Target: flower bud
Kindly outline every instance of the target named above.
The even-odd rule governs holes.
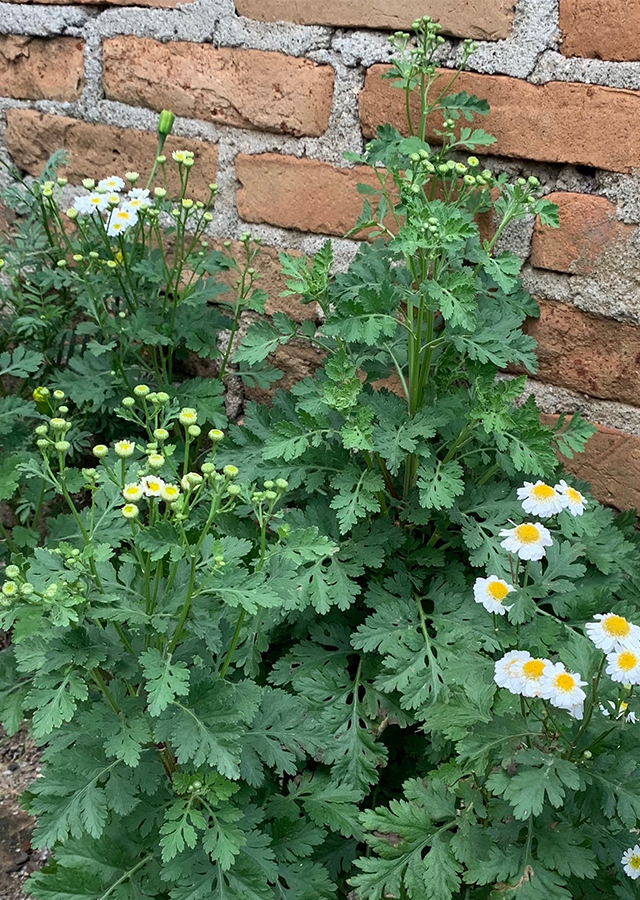
[[[90,178],[86,178],[82,180],[82,184],[85,189],[89,190],[93,190],[95,186],[95,180]]]
[[[148,457],[148,461],[149,467],[155,470],[159,470],[164,465],[165,461],[165,457],[160,454],[153,454]]]
[[[194,204],[193,200],[189,198],[184,198],[181,202],[182,208],[186,210],[188,210],[192,208]]]
[[[168,394],[166,392],[160,391],[161,392],[157,392],[157,402],[162,405],[166,404],[169,400],[170,398]]]
[[[277,478],[275,484],[279,491],[283,492],[287,490],[289,485],[288,486],[288,482],[284,479],[280,478],[278,480]]]
[[[35,428],[35,434],[39,436],[46,436],[48,432],[48,426],[46,425],[40,425]]]
[[[158,441],[165,441],[170,437],[169,433],[166,429],[162,428],[156,428],[153,433],[154,438]]]
[[[467,161],[469,166],[473,168],[478,167],[479,165],[479,159],[474,156],[470,156]]]
[[[58,268],[66,268],[68,264],[66,260],[64,259],[60,259],[62,260],[58,260],[56,264]]]
[[[211,442],[215,444],[221,441],[224,437],[224,432],[218,429],[212,429],[208,432],[208,436]]]
[[[62,431],[68,430],[69,426],[65,419],[55,417],[50,420],[50,424],[52,429]]]
[[[185,407],[180,410],[179,415],[179,420],[182,425],[186,426],[193,425],[197,423],[197,411],[194,409]]]
[[[125,173],[125,177],[129,182],[134,183],[139,179],[140,175],[140,173],[133,171]]]
[[[190,487],[196,487],[202,484],[203,480],[202,476],[198,473],[192,472],[188,472],[185,477]]]
[[[175,120],[175,115],[169,110],[163,109],[159,115],[158,126],[158,134],[165,137],[171,133]]]
[[[15,597],[18,593],[18,585],[14,581],[10,580],[3,583],[1,590],[5,597]]]
[[[92,450],[93,455],[99,459],[105,458],[109,454],[109,449],[106,445],[102,444],[98,444],[93,447]]]
[[[227,488],[227,493],[230,497],[234,498],[240,495],[241,489],[239,485],[230,484]]]
[[[223,467],[223,472],[226,477],[230,479],[234,479],[238,475],[239,471],[238,468],[233,465],[227,465]]]
[[[69,450],[71,446],[68,441],[63,440],[55,442],[55,448],[58,452],[65,453]]]
[[[68,218],[73,220],[77,218],[78,216],[78,212],[74,207],[67,209],[66,214]]]
[[[65,392],[61,390],[58,389],[53,392],[53,398],[58,401],[64,400],[65,396]]]
[[[135,404],[135,400],[132,396],[127,396],[123,398],[121,402],[123,407],[128,408],[132,408]]]
[[[213,220],[213,216],[211,213],[207,212],[203,214],[203,218],[205,222],[210,222]]]
[[[134,396],[143,398],[147,396],[150,392],[150,388],[145,384],[141,384],[136,386],[133,390]]]
[[[192,425],[188,427],[188,432],[189,436],[196,438],[200,436],[201,432],[201,428],[197,425]]]
[[[269,480],[264,482],[263,486],[265,490],[271,490],[273,489],[275,485],[273,481]]]
[[[5,573],[7,577],[12,580],[18,578],[20,575],[20,570],[18,566],[9,564],[11,565],[6,566]]]
[[[162,199],[166,196],[167,192],[168,191],[164,188],[160,187],[156,187],[154,190],[154,194],[157,198]]]
[[[123,516],[127,519],[133,520],[138,517],[139,513],[139,508],[136,504],[130,503],[123,506],[121,512]]]
[[[135,448],[134,442],[127,440],[122,440],[114,443],[114,450],[117,456],[121,458],[127,458],[133,455]]]
[[[36,447],[42,451],[48,448],[51,442],[45,439],[41,439],[37,441],[36,442]]]
[[[272,501],[276,500],[278,496],[279,495],[275,492],[270,490],[266,490],[264,495],[266,500]]]
[[[35,588],[32,584],[28,582],[24,582],[20,587],[20,595],[26,598],[30,596],[34,593]]]

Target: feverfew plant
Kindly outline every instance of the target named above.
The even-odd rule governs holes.
[[[547,227],[558,224],[554,207],[540,196],[538,180],[494,175],[471,154],[494,140],[470,122],[489,110],[485,101],[452,91],[458,74],[435,68],[440,29],[426,18],[416,23],[416,39],[400,33],[391,38],[397,54],[388,75],[406,95],[407,121],[403,133],[384,125],[355,162],[370,166],[381,187],[362,186],[366,206],[357,227],[369,237],[346,272],[333,274],[329,244],[312,260],[282,256],[290,288],[321,307],[323,325],[296,327],[282,318],[252,327],[236,359],[256,363],[295,332],[325,352],[324,366],[287,394],[277,394],[272,411],[250,406],[242,429],[229,430],[252,478],[275,469],[290,482],[298,523],[320,525],[335,540],[357,536],[367,570],[355,588],[340,558],[324,563],[323,621],[288,647],[269,679],[295,692],[334,735],[336,749],[323,757],[335,782],[358,792],[366,850],[352,842],[341,867],[340,892],[357,900],[499,898],[531,900],[635,896],[627,875],[638,865],[634,837],[640,815],[640,760],[634,728],[637,711],[633,685],[640,646],[634,627],[640,622],[637,546],[630,516],[616,518],[563,475],[557,458],[579,451],[593,430],[578,415],[544,427],[533,399],[522,402],[523,379],[500,375],[509,365],[535,372],[534,342],[520,328],[538,309],[519,281],[520,261],[499,240],[513,221],[536,215]],[[602,621],[633,636],[632,647],[596,647],[590,637]],[[486,234],[486,213],[493,214],[492,231]],[[463,65],[474,50],[464,44]]]

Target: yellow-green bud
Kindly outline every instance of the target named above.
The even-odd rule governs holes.
[[[44,450],[48,448],[51,442],[45,439],[40,439],[36,441],[36,445],[40,450]]]
[[[69,180],[63,177],[58,177],[57,179],[57,183],[59,187],[65,187]]]
[[[158,428],[154,430],[153,435],[158,441],[165,441],[170,437],[169,433],[166,429],[162,428]]]
[[[267,500],[272,501],[277,499],[278,495],[277,493],[271,490],[267,490],[264,495]]]
[[[99,253],[96,251],[90,251],[89,253],[89,257],[92,259],[98,259],[99,257]]]
[[[478,167],[479,165],[479,159],[474,156],[470,156],[468,159],[468,165],[473,168]]]
[[[95,183],[94,179],[88,178],[86,178],[82,180],[82,184],[87,190],[91,190],[95,187]]]
[[[223,467],[223,472],[226,477],[230,479],[236,478],[239,472],[238,468],[233,465],[227,465]]]
[[[159,470],[164,465],[165,461],[164,456],[160,454],[151,454],[148,458],[149,467],[155,470]]]
[[[236,497],[240,495],[241,489],[239,485],[230,484],[227,488],[227,494],[231,497]]]
[[[175,115],[169,110],[163,109],[159,115],[158,126],[158,134],[166,137],[171,133],[175,120]]]
[[[20,587],[20,592],[21,596],[25,597],[29,597],[33,594],[35,589],[33,585],[28,582],[24,582]]]
[[[157,198],[162,199],[166,196],[167,192],[165,188],[160,187],[156,187],[154,190],[154,194]]]
[[[208,433],[208,437],[212,443],[217,443],[221,441],[224,437],[224,432],[219,429],[211,429]]]
[[[277,478],[275,484],[279,491],[286,491],[288,488],[288,483],[285,479],[279,478],[278,480]]]
[[[20,576],[20,570],[18,566],[14,565],[8,565],[5,570],[7,578],[14,580]]]
[[[98,444],[93,447],[92,451],[93,455],[99,459],[105,458],[109,454],[109,449],[106,445],[102,444]]]
[[[14,581],[10,580],[3,584],[1,589],[3,594],[7,597],[12,597],[17,595],[18,591],[18,585]]]
[[[57,411],[62,415],[66,415],[69,411],[69,409],[66,405],[63,405],[59,406]]]
[[[140,173],[133,171],[125,173],[125,177],[129,182],[134,183],[139,179],[140,175]]]
[[[62,259],[57,261],[57,267],[62,268],[66,268],[68,264],[66,260]]]
[[[50,422],[51,428],[55,430],[67,430],[69,426],[65,419],[55,417],[57,418],[51,418]]]
[[[139,513],[139,509],[136,504],[130,503],[123,506],[121,511],[123,516],[127,519],[133,520],[138,517]]]
[[[197,423],[197,411],[192,408],[185,407],[180,410],[179,415],[179,420],[182,425],[187,426],[192,425]]]
[[[107,267],[114,269],[117,267],[117,262],[114,260],[107,260],[106,263]]]
[[[181,202],[182,208],[188,210],[192,208],[194,204],[193,200],[189,198],[184,198]]]
[[[65,396],[65,392],[61,390],[58,389],[53,392],[53,395],[54,399],[59,400],[57,401],[63,400]]]
[[[122,399],[122,406],[126,408],[130,408],[134,406],[135,404],[135,400],[132,396],[127,396]]]
[[[160,405],[165,404],[169,401],[170,397],[166,392],[160,391],[161,392],[157,392],[157,401]]]
[[[69,450],[71,446],[68,441],[62,440],[64,441],[57,441],[55,444],[55,449],[59,452],[65,453]]]
[[[35,428],[35,434],[39,436],[46,436],[48,432],[48,426],[46,425],[40,425]]]
[[[37,402],[42,402],[46,400],[50,396],[50,392],[48,388],[41,386],[34,388],[33,395],[33,399]]]
[[[78,215],[78,211],[74,208],[73,207],[66,210],[66,216],[70,219],[76,219]]]
[[[192,437],[196,438],[200,436],[201,432],[201,428],[197,425],[192,425],[188,427],[188,434]]]
[[[144,398],[150,393],[150,389],[146,384],[141,384],[136,386],[133,390],[135,396]]]
[[[202,476],[198,473],[192,472],[188,472],[185,477],[187,481],[191,487],[196,487],[202,484],[203,480]]]
[[[215,472],[215,466],[209,462],[205,462],[201,467],[202,473],[207,476]]]

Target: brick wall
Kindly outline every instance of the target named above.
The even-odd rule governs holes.
[[[380,77],[388,60],[387,31],[407,27],[416,16],[428,13],[440,19],[448,35],[438,62],[445,68],[455,64],[463,37],[474,37],[480,45],[459,85],[490,100],[492,110],[486,126],[499,140],[484,162],[495,171],[537,176],[560,210],[560,230],[540,230],[531,220],[513,228],[503,241],[523,258],[526,284],[540,302],[542,317],[528,326],[539,344],[540,372],[528,385],[548,416],[579,408],[601,428],[574,470],[592,482],[600,498],[620,508],[640,504],[640,70],[640,0],[517,0],[417,0],[145,0],[23,1],[0,3],[0,154],[35,176],[50,153],[64,145],[71,155],[67,176],[76,185],[85,176],[142,166],[154,153],[157,111],[168,106],[179,116],[168,149],[187,145],[202,161],[194,192],[216,177],[220,196],[211,230],[215,238],[236,238],[248,227],[263,238],[265,283],[271,292],[270,311],[286,307],[298,319],[311,312],[279,298],[278,247],[314,251],[330,235],[339,264],[347,264],[356,245],[342,238],[361,208],[355,184],[369,176],[344,164],[344,151],[358,151],[379,122],[403,123],[402,99]],[[300,350],[279,361],[290,383],[316,361]]]

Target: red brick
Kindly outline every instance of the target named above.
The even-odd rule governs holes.
[[[157,138],[155,133],[111,126],[87,123],[67,117],[43,114],[32,110],[10,108],[7,112],[6,144],[15,162],[22,169],[36,176],[40,174],[46,161],[54,151],[65,148],[70,156],[69,164],[61,170],[72,183],[79,184],[84,177],[100,178],[112,174],[123,175],[126,171],[135,170],[147,177],[155,158]],[[170,136],[165,145],[169,160],[167,167],[170,189],[175,192],[179,186],[177,167],[171,164],[170,153],[177,149],[188,149],[194,152],[196,162],[192,169],[189,182],[191,196],[205,200],[209,195],[208,184],[215,180],[217,163],[217,147],[203,142]]]
[[[513,0],[235,0],[238,14],[263,21],[290,21],[305,25],[314,24],[342,27],[359,27],[396,30],[409,28],[416,18],[426,15],[438,20],[446,33],[483,40],[495,40],[508,37],[512,26],[514,5]]]
[[[561,52],[566,56],[574,56],[616,61],[633,61],[640,60],[640,0],[560,0],[559,24],[562,33]]]
[[[83,40],[71,37],[42,38],[19,35],[0,35],[0,92],[5,96],[20,99],[36,100],[45,99],[63,101],[72,101],[79,98],[83,83]]]
[[[539,86],[514,78],[465,72],[460,75],[453,90],[475,94],[490,101],[491,114],[478,118],[477,124],[495,136],[498,142],[490,148],[490,153],[502,156],[589,166],[619,172],[628,172],[640,166],[640,92],[609,88],[586,84],[554,82]],[[389,122],[401,131],[406,132],[406,119],[403,93],[381,77],[388,67],[381,64],[369,68],[360,98],[360,116],[365,136],[372,137],[378,124]],[[442,120],[431,119],[428,138],[435,138],[434,130]],[[453,76],[451,70],[440,70],[444,78]],[[414,94],[414,119],[418,111]]]
[[[537,377],[543,381],[585,393],[597,398],[610,399],[640,406],[640,327],[589,315],[572,306],[551,301],[539,300],[541,318],[528,320],[526,330],[538,343],[537,354],[539,366]]]
[[[602,503],[620,510],[632,508],[640,508],[640,438],[597,424],[597,432],[588,440],[583,453],[576,454],[572,460],[561,459],[565,468],[576,477],[589,483],[595,498]],[[557,420],[557,416],[548,416],[543,415],[542,420],[551,425]]]
[[[357,183],[377,184],[377,180],[368,167],[338,168],[320,161],[270,154],[246,155],[241,153],[236,159],[236,173],[240,186],[237,197],[237,205],[239,216],[247,222],[264,223],[301,231],[342,236],[352,228],[362,209],[363,197],[356,192]]]
[[[177,114],[234,126],[298,135],[318,136],[328,128],[333,94],[334,70],[329,66],[275,52],[230,48],[217,48],[212,45],[183,42],[162,43],[150,39],[122,36],[104,41],[103,47],[103,79],[106,97],[135,106],[143,106],[156,110],[168,108]]]
[[[264,223],[305,232],[343,236],[353,227],[363,208],[363,196],[356,191],[359,183],[379,187],[378,179],[369,167],[340,168],[316,160],[271,154],[239,155],[236,159],[236,173],[240,186],[237,197],[237,206],[240,217],[249,222]],[[482,239],[490,237],[493,232],[492,213],[483,213],[476,216]],[[363,232],[356,236],[360,238],[366,236]],[[392,228],[394,223],[388,222],[388,227]]]
[[[574,274],[587,275],[592,273],[597,259],[608,245],[626,240],[634,231],[634,227],[617,221],[615,205],[603,197],[567,192],[550,193],[547,198],[558,206],[560,227],[555,229],[536,223],[532,240],[531,263],[535,267]]]
[[[319,366],[323,363],[324,353],[306,341],[295,339],[285,346],[278,347],[269,358],[269,363],[280,370],[283,374],[280,380],[272,384],[268,389],[260,388],[245,388],[244,392],[247,399],[253,400],[261,404],[270,403],[276,390],[290,391],[293,386],[305,378],[313,375]]]

